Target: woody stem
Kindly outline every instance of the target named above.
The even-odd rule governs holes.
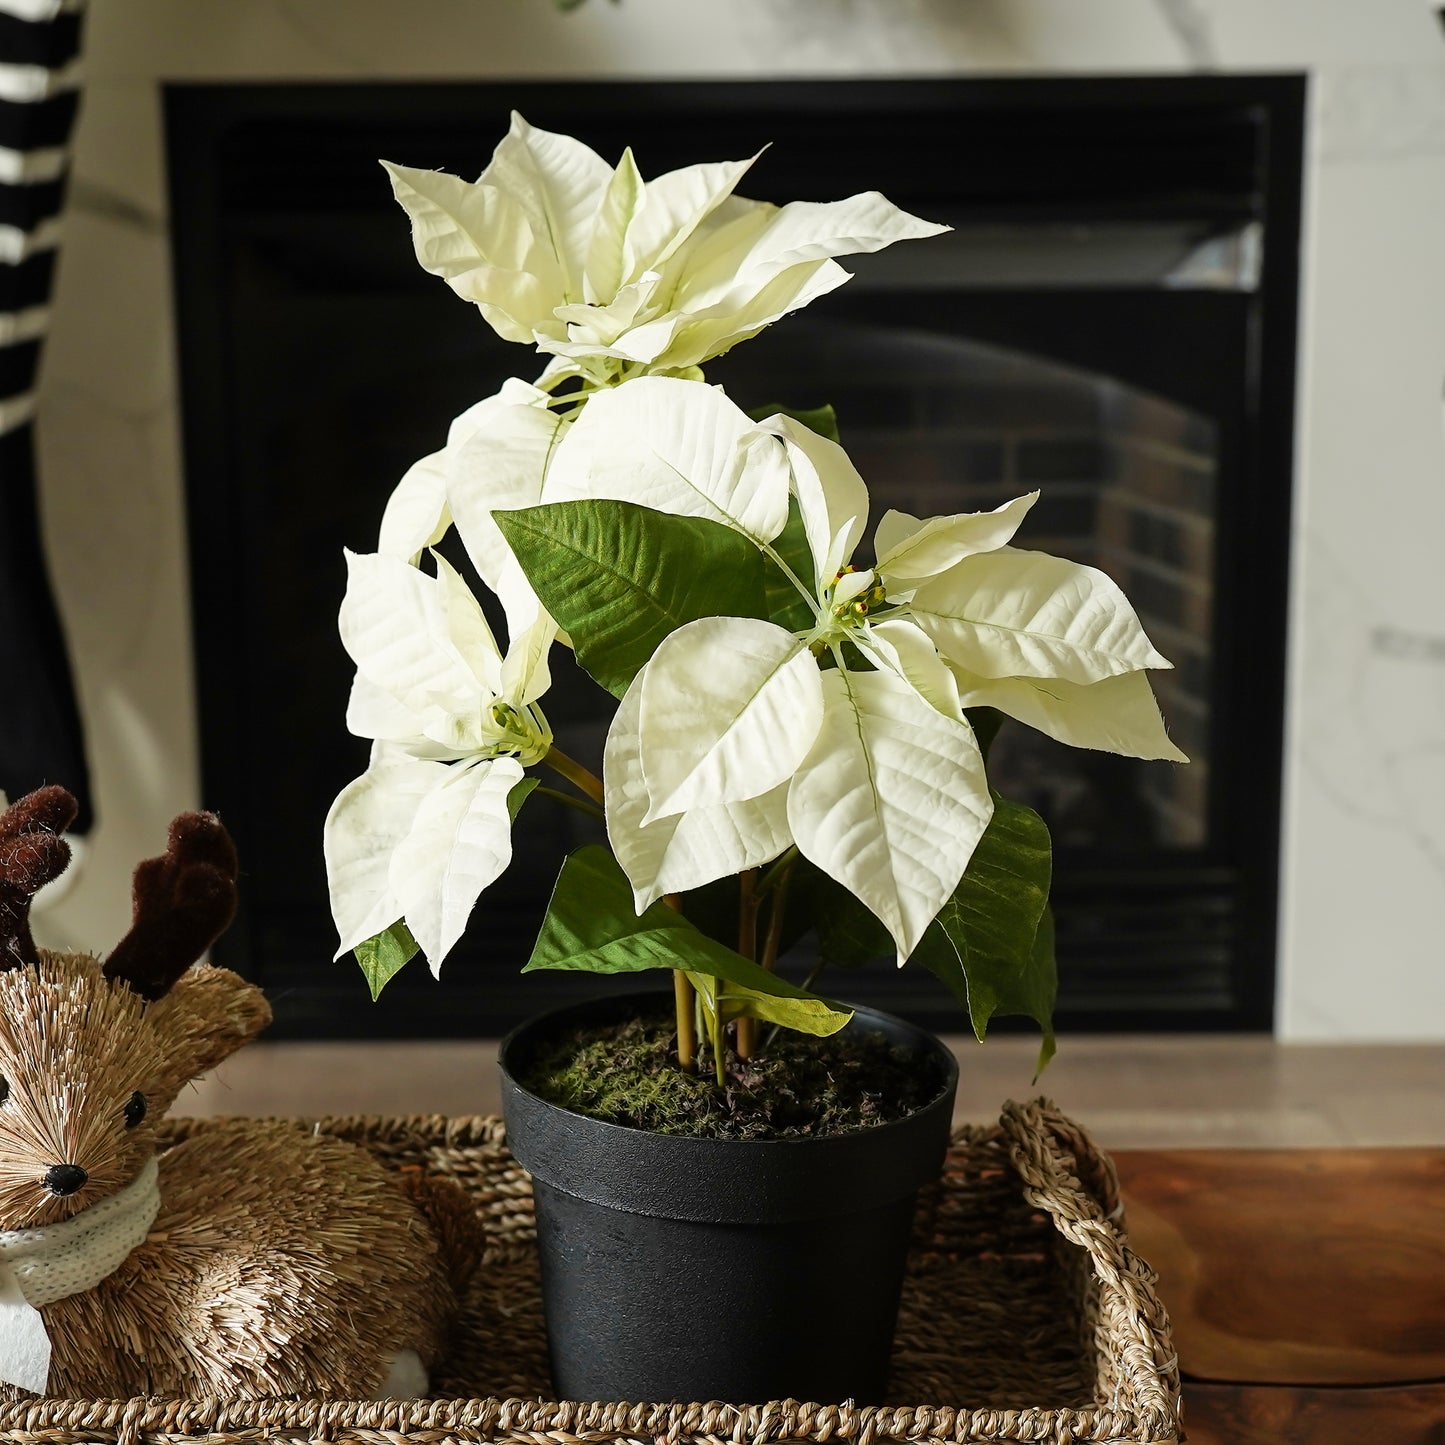
[[[685,971],[673,969],[673,979],[679,1068],[686,1072],[694,1072],[696,1068],[697,1045],[694,992]]]
[[[757,895],[758,869],[747,869],[739,875],[740,899],[740,911],[738,953],[750,960],[755,960],[757,955],[757,923],[760,904]],[[750,1058],[756,1041],[756,1024],[752,1018],[739,1017],[736,1026],[736,1051],[740,1059]]]
[[[604,793],[602,780],[584,766],[559,749],[555,744],[550,746],[543,760],[559,774],[600,805],[604,804]]]

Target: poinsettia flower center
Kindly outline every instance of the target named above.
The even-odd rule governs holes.
[[[871,568],[860,571],[851,564],[840,568],[825,598],[825,603],[830,614],[839,623],[846,627],[853,628],[863,624],[886,605],[886,588]]]
[[[816,656],[864,629],[881,615],[891,615],[895,609],[889,608],[886,586],[872,569],[860,570],[850,563],[838,569],[832,582],[822,590],[817,626],[803,637]]]
[[[540,762],[551,746],[552,732],[540,708],[535,704],[520,706],[504,701],[498,701],[482,711],[478,729],[482,742],[479,752],[492,757],[514,755],[525,767]]]

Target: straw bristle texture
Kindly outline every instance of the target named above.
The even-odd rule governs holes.
[[[1111,1165],[1079,1128],[1042,1100],[1006,1108],[998,1126],[958,1130],[941,1183],[921,1200],[896,1345],[891,1394],[905,1405],[859,1408],[849,1404],[556,1402],[550,1398],[529,1179],[507,1152],[502,1122],[492,1119],[324,1120],[319,1130],[360,1143],[392,1170],[455,1182],[467,1192],[484,1235],[485,1255],[432,1381],[435,1398],[415,1401],[245,1400],[225,1391],[205,1399],[51,1400],[0,1408],[0,1445],[170,1445],[268,1441],[283,1445],[450,1445],[461,1441],[522,1445],[682,1445],[775,1445],[787,1441],[960,1445],[968,1441],[1040,1442],[1044,1445],[1176,1441],[1179,1433],[1177,1362],[1152,1272],[1128,1249]],[[179,1121],[178,1138],[199,1141],[226,1125]]]
[[[52,1348],[51,1395],[368,1395],[381,1386],[393,1355],[410,1348],[430,1367],[455,1306],[452,1278],[466,1284],[481,1254],[480,1235],[464,1193],[443,1178],[401,1179],[363,1149],[285,1122],[232,1120],[167,1149],[160,1161],[161,1211],[146,1241],[94,1289],[41,1307]],[[270,1011],[259,989],[224,969],[198,965],[184,973],[160,1000],[148,1003],[124,981],[109,979],[95,957],[41,951],[38,963],[0,974],[0,1230],[28,1229],[67,1218],[125,1188],[159,1147],[166,1108],[184,1084],[228,1055],[270,1022]],[[46,1173],[58,1164],[85,1170],[84,1185],[64,1197],[47,1188]]]
[[[269,1022],[271,1013],[260,990],[227,970],[198,966],[188,971],[161,1001],[149,1005],[124,983],[104,978],[100,961],[90,956],[39,951],[37,964],[0,973],[0,1151],[0,1230],[29,1228],[65,1219],[126,1185],[156,1148],[156,1128],[182,1086],[228,1056]],[[83,1168],[89,1177],[83,1189],[61,1198],[43,1185],[47,1169],[63,1163]],[[144,1100],[144,1117],[132,1124],[125,1110],[136,1093]]]
[[[128,1127],[124,1108],[134,1092],[153,1090],[166,1073],[167,1039],[144,1017],[145,1005],[131,990],[105,982],[93,957],[46,954],[38,964],[0,973],[0,1073],[6,1098],[0,1110],[0,1229],[13,1230],[58,1222],[125,1187],[156,1148],[155,1126],[165,1109],[150,1111],[135,1127]],[[85,1168],[90,1180],[78,1193],[62,1198],[46,1189],[43,1177],[52,1166],[68,1164]]]
[[[438,1240],[388,1171],[362,1149],[284,1122],[229,1120],[180,1144],[161,1157],[161,1211],[149,1239],[95,1289],[49,1305],[42,1312],[54,1345],[50,1391],[53,1395],[369,1395],[379,1387],[396,1352],[413,1348],[424,1362],[434,1361],[454,1303]]]

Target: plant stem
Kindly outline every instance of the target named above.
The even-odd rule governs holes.
[[[685,971],[675,968],[673,975],[675,1018],[679,1067],[686,1072],[697,1072],[697,1000],[696,993]],[[677,894],[666,894],[662,901],[675,912],[682,913],[681,900]]]
[[[713,1047],[715,1062],[715,1076],[717,1085],[721,1089],[726,1088],[726,1047],[725,1028],[721,1007],[715,1011],[713,1023]]]
[[[816,982],[827,966],[826,960],[820,959],[809,972],[801,987],[808,991],[812,990]]]
[[[553,743],[543,759],[552,769],[572,783],[599,805],[604,805],[604,794],[602,781],[594,773],[562,751]]]
[[[771,973],[775,970],[786,913],[787,896],[791,873],[792,860],[788,860],[788,866],[781,872],[771,906],[761,962],[762,967]],[[762,1042],[763,1049],[769,1048],[778,1035],[780,1025],[774,1024]]]
[[[695,1025],[694,991],[685,972],[679,969],[673,971],[673,980],[676,1018],[678,1063],[681,1069],[687,1072],[696,1072],[697,1039]]]
[[[738,953],[749,960],[755,960],[757,955],[757,924],[759,905],[757,895],[758,869],[746,869],[739,875],[740,909]],[[736,1025],[736,1049],[740,1059],[750,1058],[755,1042],[755,1020],[739,1016]]]
[[[765,938],[761,964],[767,971],[774,972],[785,919],[790,872],[784,872],[778,884],[771,905],[768,928]]]
[[[823,619],[823,612],[815,592],[803,582],[776,549],[766,542],[760,542],[759,547],[779,568],[809,606],[817,622],[821,623]]]
[[[601,821],[605,816],[603,811],[589,802],[545,785],[538,785],[536,792],[550,798],[559,803],[578,810]]]

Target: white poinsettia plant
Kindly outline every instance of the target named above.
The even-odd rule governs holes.
[[[576,140],[531,128],[519,116],[477,182],[388,165],[421,262],[477,307],[499,334],[551,356],[534,384],[515,379],[455,420],[444,448],[413,466],[390,498],[376,554],[352,557],[340,633],[357,668],[347,725],[374,743],[370,765],[334,802],[324,842],[340,956],[354,950],[375,992],[418,951],[439,971],[480,895],[509,866],[516,815],[548,768],[571,786],[542,793],[603,815],[609,846],[586,846],[565,861],[528,969],[673,972],[681,1065],[694,1066],[701,1038],[722,1081],[728,1049],[748,1053],[757,1019],[823,1036],[845,1025],[849,1011],[777,972],[779,950],[814,926],[822,963],[853,964],[888,951],[932,970],[959,998],[980,1038],[995,1013],[1032,1014],[1049,1040],[1054,989],[1049,835],[1038,815],[990,790],[986,748],[1002,713],[1075,746],[1178,762],[1145,674],[1165,666],[1118,586],[1099,570],[1013,545],[1037,492],[988,511],[922,519],[888,510],[868,536],[869,491],[840,443],[831,410],[748,416],[702,375],[703,364],[849,278],[834,258],[940,232],[873,193],[830,204],[769,205],[732,194],[751,162],[693,166],[644,182],[629,151],[614,168]],[[571,646],[580,665],[617,700],[600,779],[556,747],[544,709],[552,645]],[[499,599],[509,634],[503,649],[466,581],[434,548],[454,529],[482,584]],[[737,879],[725,939],[689,919],[690,900]]]

